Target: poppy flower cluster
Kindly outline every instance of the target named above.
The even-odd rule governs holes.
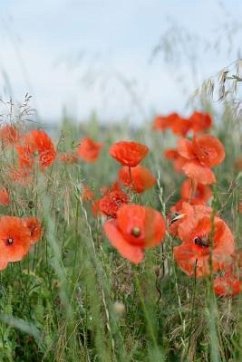
[[[212,119],[209,113],[199,112],[200,111],[195,111],[187,118],[181,116],[177,113],[172,113],[166,116],[159,115],[154,118],[153,125],[153,129],[157,131],[161,131],[163,132],[169,129],[177,136],[185,137],[189,132],[193,132],[195,134],[201,132],[207,131],[212,125]]]
[[[183,182],[180,189],[180,199],[176,204],[171,207],[168,217],[169,229],[169,233],[176,239],[180,241],[180,245],[174,246],[173,251],[174,258],[179,268],[189,276],[204,277],[214,274],[214,290],[217,295],[222,296],[237,295],[241,289],[241,282],[234,270],[234,262],[237,254],[234,237],[228,225],[218,214],[214,214],[214,212],[208,204],[212,197],[211,184],[216,183],[216,178],[212,168],[222,163],[225,157],[225,152],[224,147],[218,138],[211,135],[202,133],[210,127],[212,123],[210,115],[194,112],[190,118],[182,121],[183,127],[178,131],[181,120],[176,113],[164,118],[158,118],[155,120],[154,127],[164,130],[171,127],[174,133],[182,137],[178,139],[176,148],[167,149],[165,152],[165,157],[173,162],[174,169],[178,172],[182,172],[187,177]],[[184,138],[190,130],[194,131],[192,139]],[[187,130],[185,130],[184,122],[187,126]]]

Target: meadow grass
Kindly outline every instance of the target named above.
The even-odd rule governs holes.
[[[111,247],[102,230],[102,218],[95,218],[92,214],[90,205],[80,198],[83,185],[87,184],[98,193],[101,187],[115,181],[118,166],[108,154],[108,149],[112,142],[127,138],[142,142],[149,146],[151,152],[144,163],[151,169],[158,179],[157,185],[142,195],[130,195],[134,202],[151,206],[165,215],[179,198],[179,187],[184,177],[175,173],[171,165],[162,155],[165,148],[176,143],[174,136],[154,133],[148,121],[142,128],[132,129],[124,124],[101,128],[95,120],[81,126],[65,118],[54,139],[60,152],[75,147],[81,137],[87,134],[105,144],[99,160],[94,164],[77,163],[69,166],[57,162],[43,174],[36,168],[32,184],[22,186],[10,182],[7,177],[7,171],[15,156],[6,149],[1,152],[0,182],[9,188],[11,199],[10,205],[0,209],[2,215],[23,216],[37,216],[43,223],[44,235],[23,261],[11,264],[0,273],[0,362],[33,362],[68,362],[85,361],[116,362],[208,361],[215,362],[242,361],[242,295],[232,298],[219,298],[214,295],[211,278],[189,278],[176,266],[171,249],[180,242],[167,234],[164,244],[146,252],[145,260],[138,267],[124,259]],[[210,132],[220,138],[226,148],[226,159],[215,171],[218,182],[214,185],[212,206],[229,225],[235,237],[237,246],[240,247],[242,227],[238,206],[241,195],[241,174],[233,165],[241,152],[241,118],[235,115],[233,109],[229,104],[225,104],[223,113]]]

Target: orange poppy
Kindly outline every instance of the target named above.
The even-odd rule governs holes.
[[[177,171],[183,171],[187,177],[193,180],[194,182],[206,185],[216,182],[215,176],[211,168],[221,163],[225,157],[225,153],[224,148],[221,142],[215,137],[208,135],[203,135],[192,138],[193,140],[182,138],[177,143],[177,149],[168,149],[165,153],[165,157],[173,161],[174,167]]]
[[[149,151],[149,149],[146,145],[131,141],[121,141],[115,143],[110,147],[109,151],[110,155],[120,163],[125,166],[134,167],[136,166],[145,158]]]
[[[211,216],[212,209],[209,207],[201,204],[201,205],[197,204],[193,205],[183,200],[179,200],[170,210],[170,214],[168,218],[170,223],[169,232],[173,235],[178,237],[182,240],[184,240],[190,235],[192,231],[196,226],[200,219],[206,216]]]
[[[84,161],[88,163],[92,163],[96,161],[98,158],[100,154],[100,152],[103,146],[103,143],[97,142],[88,137],[82,139],[78,148],[77,151],[78,156]]]
[[[132,204],[128,205],[122,205],[117,212],[117,218],[114,220],[109,220],[105,222],[104,227],[105,234],[114,248],[116,248],[123,257],[136,264],[140,263],[144,257],[144,249],[154,247],[161,244],[165,235],[165,222],[161,214],[157,211],[149,207]]]
[[[38,240],[39,241],[42,236],[43,232],[41,224],[37,217],[28,217],[27,218],[23,218],[23,222],[25,226],[26,226],[30,233],[31,244],[35,244]]]
[[[174,112],[175,113],[168,114],[170,115],[164,116],[160,115],[156,116],[153,122],[153,129],[155,130],[164,131],[168,128],[171,128],[172,123],[176,121],[176,120],[180,118],[178,114]]]
[[[95,204],[93,212],[94,211],[99,212],[105,215],[110,217],[115,218],[119,209],[123,204],[127,204],[129,202],[129,198],[127,194],[120,188],[119,184],[115,183],[111,187],[106,190],[104,194]]]
[[[182,169],[186,176],[191,179],[195,182],[206,185],[212,184],[216,182],[216,178],[213,172],[209,167],[203,166],[202,166],[198,161],[194,160],[192,161],[188,161],[183,164]]]
[[[65,164],[72,164],[77,163],[78,159],[78,157],[76,153],[74,152],[68,152],[60,154],[59,155],[59,160]]]
[[[186,119],[179,117],[175,118],[171,124],[171,128],[173,133],[177,135],[182,137],[186,136],[189,131],[190,131],[191,125],[190,121]]]
[[[222,270],[228,259],[234,253],[235,245],[233,236],[229,228],[225,222],[218,217],[215,217],[213,223],[208,215],[199,220],[197,224],[189,234],[187,234],[181,245],[173,248],[173,250],[175,259],[179,267],[189,276],[196,275],[198,277],[209,275],[211,271],[215,271]]]
[[[205,203],[212,197],[212,193],[211,188],[207,185],[195,182],[191,179],[187,179],[182,183],[180,193],[183,200],[188,201],[191,203],[196,203],[200,204]]]
[[[146,168],[139,165],[138,166],[130,168],[126,166],[120,168],[118,176],[121,183],[130,188],[134,191],[138,193],[141,193],[149,189],[155,185],[156,183],[156,179],[149,169]]]
[[[223,276],[219,276],[214,279],[213,284],[214,291],[217,296],[224,297],[228,297],[235,296],[241,293],[242,289],[242,283],[238,276],[232,273],[233,272],[226,271],[224,275]]]
[[[191,123],[191,128],[195,133],[198,132],[202,132],[208,129],[212,126],[212,119],[210,114],[208,113],[201,112],[197,111],[195,111],[190,117],[189,119]]]
[[[215,137],[211,135],[203,135],[195,137],[194,136],[193,143],[193,149],[198,161],[199,161],[201,165],[209,167],[213,167],[220,164],[224,160],[225,156],[225,153],[223,144]]]
[[[2,187],[1,189],[0,187],[0,205],[4,206],[8,206],[10,203],[10,198],[8,190],[6,188]]]
[[[18,153],[19,163],[21,167],[31,168],[33,165],[35,160],[35,156],[38,155],[38,161],[41,168],[46,168],[52,165],[54,161],[56,156],[56,152],[52,141],[45,131],[39,130],[32,130],[26,134],[23,138],[22,143],[16,147]]]
[[[31,234],[29,230],[25,225],[21,218],[9,216],[2,216],[0,219],[0,269],[5,265],[6,268],[8,262],[15,262],[19,261],[28,253],[31,243]]]
[[[8,145],[8,144],[11,145],[15,144],[19,141],[20,137],[19,131],[15,126],[8,124],[4,125],[3,124],[0,128],[0,140],[1,140],[3,144]]]

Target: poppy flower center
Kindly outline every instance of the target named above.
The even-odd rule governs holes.
[[[7,245],[12,245],[14,241],[13,238],[9,237],[11,238],[8,238],[6,242],[7,242]]]
[[[195,245],[199,246],[203,248],[208,248],[210,244],[209,240],[207,236],[203,236],[203,237],[198,236],[194,238],[194,241]]]
[[[131,230],[131,234],[135,237],[139,237],[141,235],[141,231],[139,227],[135,227]]]

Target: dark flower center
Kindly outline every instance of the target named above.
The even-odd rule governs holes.
[[[7,242],[7,245],[12,245],[14,241],[13,238],[9,237],[11,238],[8,238],[6,242]]]
[[[139,227],[134,227],[131,232],[131,234],[135,237],[139,237],[141,233],[141,231]]]
[[[202,247],[203,248],[208,248],[210,244],[209,240],[207,236],[203,236],[203,237],[198,236],[194,238],[194,243],[198,246]]]

